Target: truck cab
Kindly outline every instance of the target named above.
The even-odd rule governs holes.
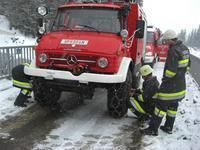
[[[157,51],[158,57],[158,61],[163,62],[165,62],[167,57],[169,47],[168,46],[168,45],[162,43],[162,40],[160,40],[162,39],[158,40],[157,45]]]
[[[158,58],[157,49],[157,42],[160,37],[160,31],[159,29],[152,26],[148,26],[147,29],[147,39],[146,48],[145,59],[144,63],[146,64],[150,64],[153,68],[153,66],[156,62]]]
[[[110,115],[116,118],[122,117],[127,112],[129,99],[128,92],[132,87],[137,88],[140,80],[139,70],[142,63],[146,41],[144,37],[146,36],[146,19],[144,13],[137,3],[121,1],[122,2],[113,2],[111,1],[99,3],[93,2],[69,2],[64,4],[58,8],[56,17],[50,30],[46,32],[45,23],[45,18],[47,11],[48,12],[46,8],[38,8],[38,12],[43,16],[38,23],[40,35],[38,39],[38,44],[35,49],[36,58],[32,62],[30,67],[25,67],[24,72],[33,78],[33,89],[35,100],[44,106],[56,103],[59,98],[62,91],[67,91],[76,92],[80,94],[82,98],[92,98],[95,88],[99,87],[107,89],[107,106]]]

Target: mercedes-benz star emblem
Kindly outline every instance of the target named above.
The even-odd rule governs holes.
[[[77,59],[76,56],[72,55],[71,55],[67,56],[67,57],[66,61],[68,65],[73,65],[77,63]]]

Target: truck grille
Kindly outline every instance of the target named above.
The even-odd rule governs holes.
[[[67,69],[68,67],[68,69],[72,67],[72,66],[79,65],[79,64],[85,66],[85,65],[89,66],[93,66],[96,65],[96,59],[98,58],[86,56],[78,56],[71,54],[69,55],[50,55],[48,59],[49,59],[49,63],[51,67]]]

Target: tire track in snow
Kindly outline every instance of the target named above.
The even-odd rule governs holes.
[[[44,140],[50,131],[58,126],[59,124],[55,123],[58,118],[62,118],[65,113],[57,112],[53,112],[48,108],[43,108],[38,105],[33,105],[26,109],[21,111],[20,113],[15,116],[11,117],[8,119],[2,122],[0,122],[0,149],[25,150],[29,150],[33,148],[34,143],[36,143],[41,140]]]
[[[38,150],[41,149],[96,149],[108,148],[129,149],[138,149],[141,138],[141,136],[137,128],[138,128],[134,120],[131,118],[114,119],[108,115],[106,101],[106,93],[104,89],[97,89],[94,98],[91,100],[86,100],[84,105],[78,105],[77,102],[78,102],[77,95],[71,94],[62,94],[61,103],[65,112],[60,113],[56,112],[52,112],[46,108],[42,108],[38,105],[34,105],[24,110],[16,116],[12,117],[5,121],[0,123],[0,147],[3,149],[22,150],[29,150],[33,148]],[[74,109],[70,109],[71,106]]]

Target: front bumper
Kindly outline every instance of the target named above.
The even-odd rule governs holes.
[[[162,61],[166,61],[166,57],[159,57],[159,60]]]
[[[33,60],[30,66],[30,67],[25,66],[24,71],[25,74],[30,76],[41,77],[42,77],[48,80],[58,79],[69,80],[79,81],[79,83],[86,83],[90,82],[101,83],[121,83],[125,81],[129,67],[130,61],[131,63],[131,58],[124,57],[121,62],[118,72],[115,74],[104,74],[86,73],[82,73],[81,75],[77,76],[73,75],[71,72],[67,71],[54,70],[46,69],[41,69],[36,67],[35,65],[35,61]]]

